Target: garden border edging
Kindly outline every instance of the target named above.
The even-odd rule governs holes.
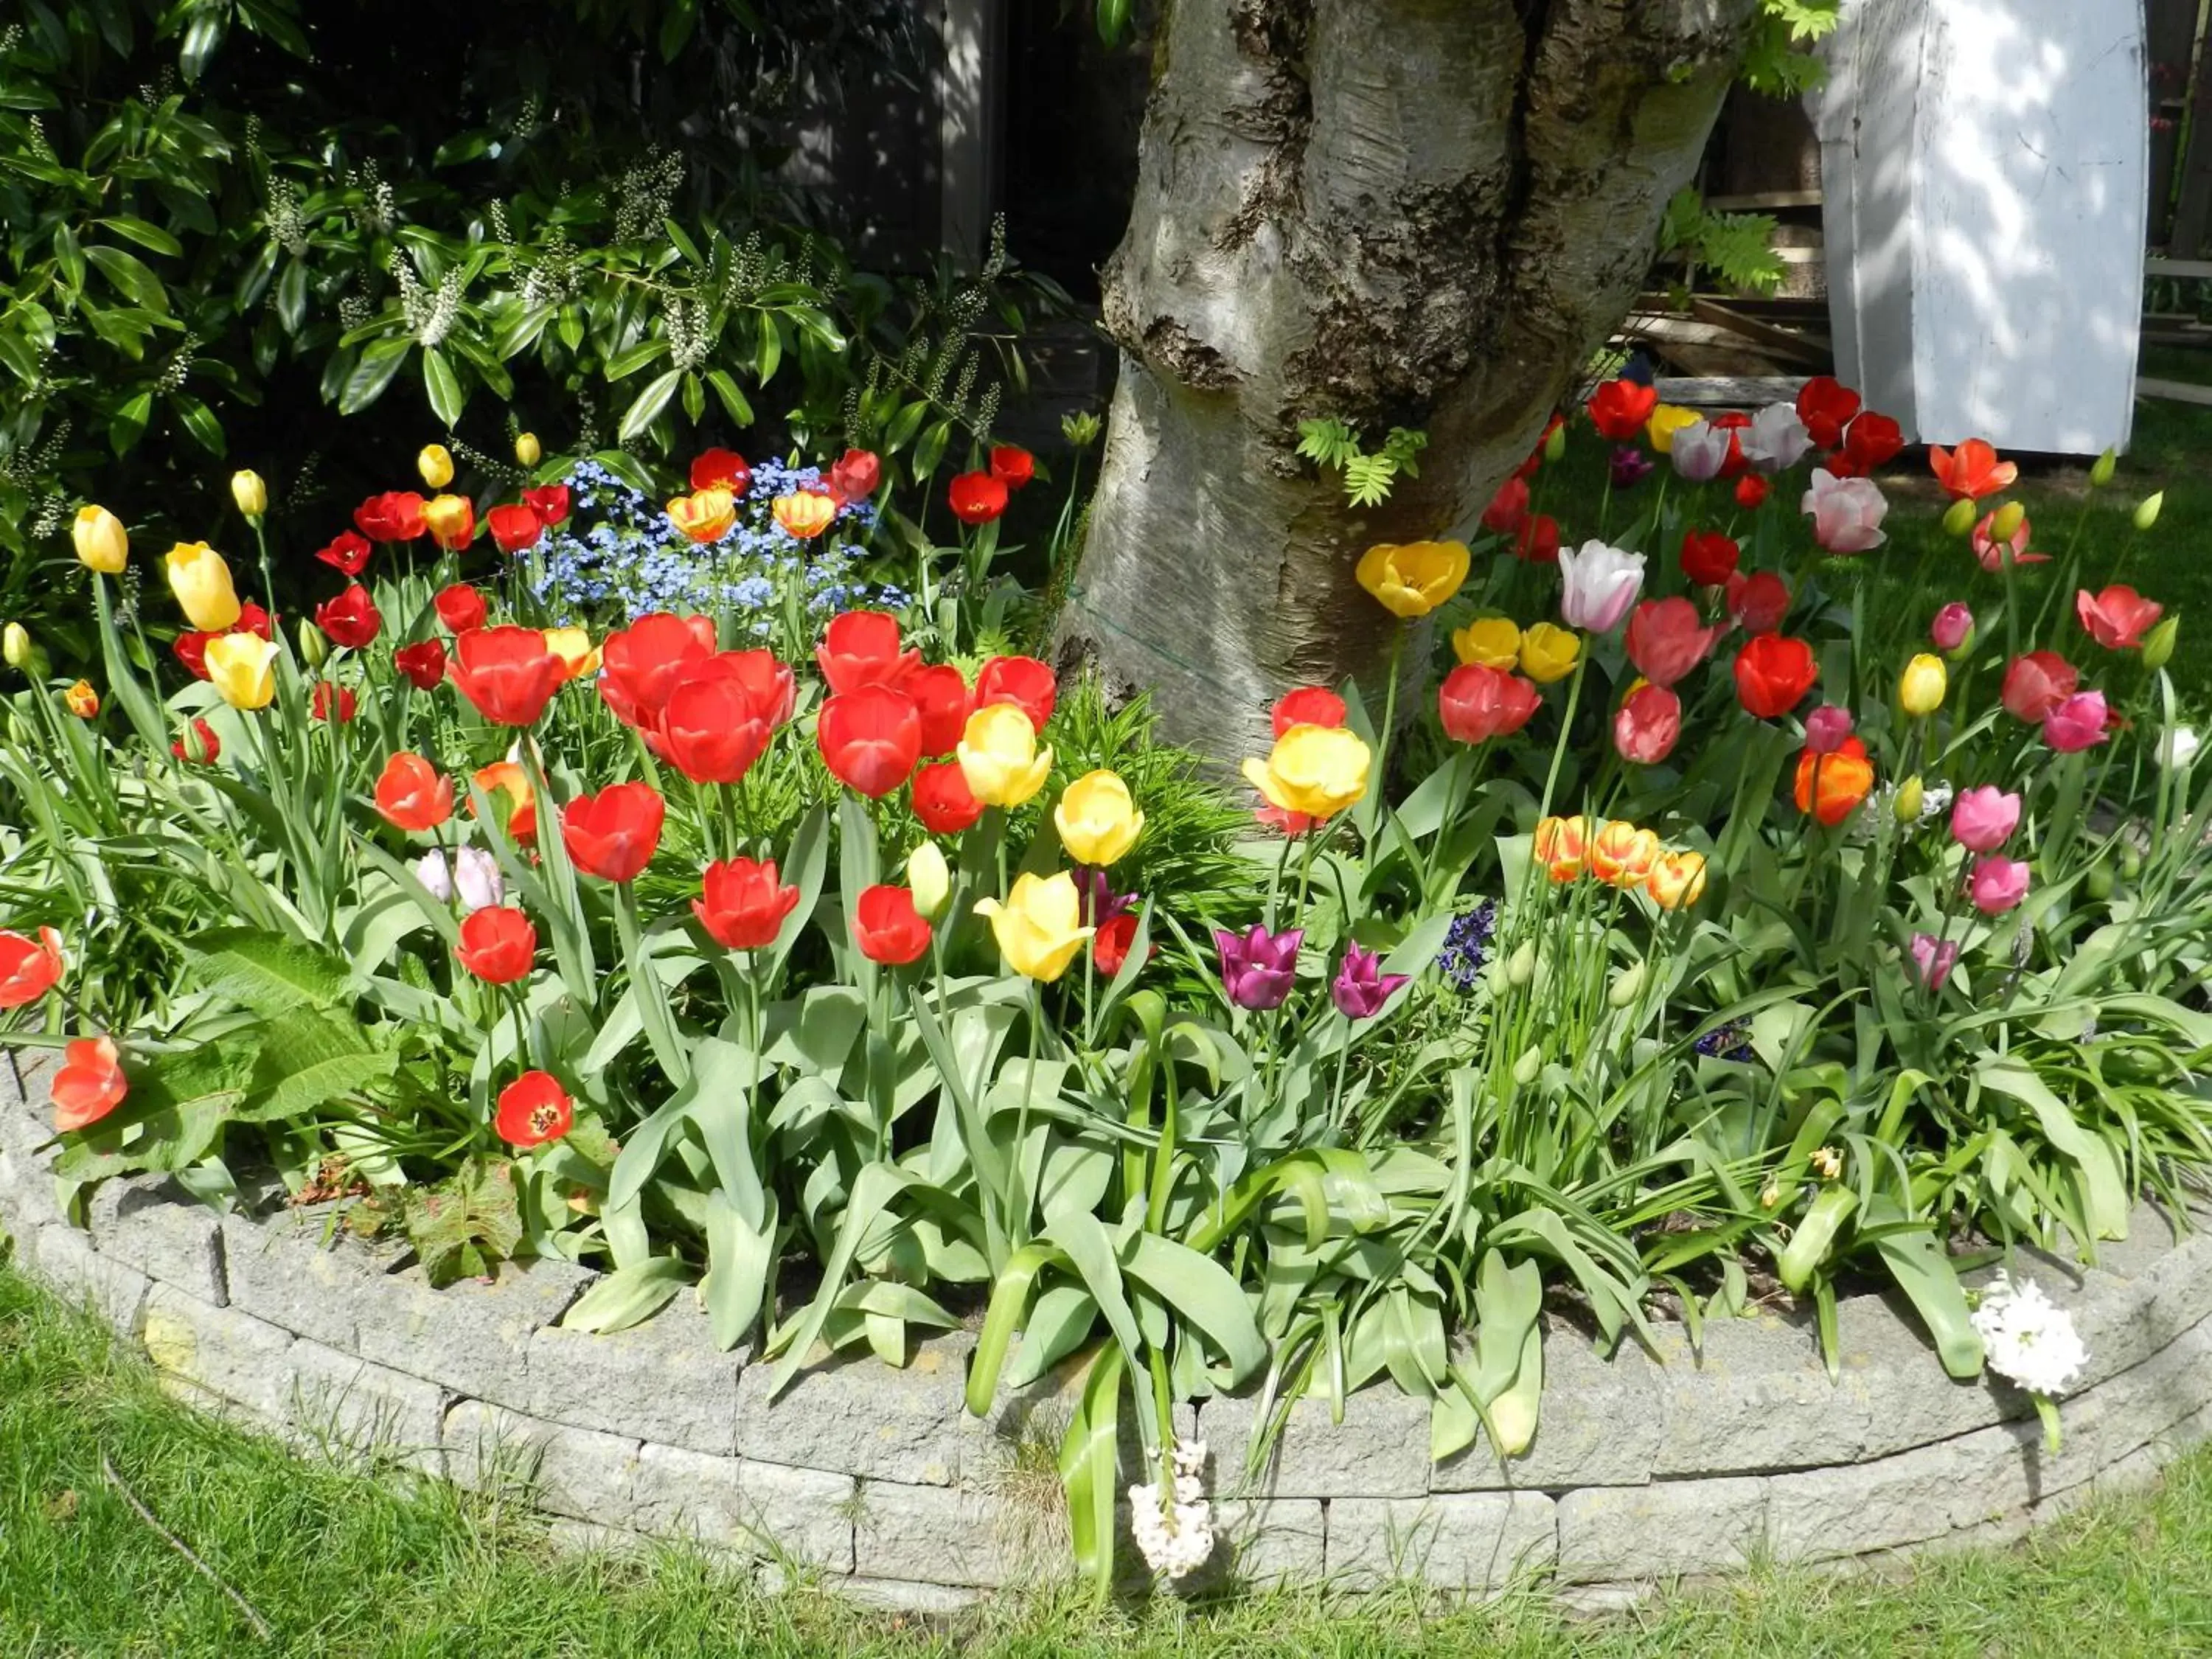
[[[39,1099],[55,1055],[0,1062],[0,1223],[26,1268],[89,1303],[143,1348],[170,1386],[301,1440],[386,1456],[468,1485],[527,1474],[554,1523],[600,1540],[677,1535],[907,1605],[950,1605],[1066,1567],[1050,1451],[1073,1396],[1065,1375],[1001,1396],[988,1419],[964,1413],[965,1332],[925,1342],[904,1370],[863,1358],[814,1368],[770,1407],[766,1367],[714,1348],[703,1316],[683,1299],[641,1328],[604,1338],[563,1331],[556,1322],[593,1275],[555,1261],[435,1291],[394,1254],[324,1237],[323,1216],[219,1217],[166,1182],[137,1178],[102,1186],[79,1230],[58,1206]],[[2064,1448],[2048,1455],[2027,1398],[2003,1385],[1952,1382],[1915,1327],[1879,1296],[1848,1297],[1838,1309],[1842,1376],[1832,1384],[1807,1326],[1772,1316],[1710,1322],[1694,1354],[1679,1330],[1662,1330],[1659,1364],[1632,1346],[1604,1361],[1569,1331],[1547,1333],[1543,1413],[1531,1452],[1504,1468],[1485,1446],[1432,1467],[1425,1405],[1382,1387],[1352,1396],[1339,1425],[1321,1401],[1299,1401],[1260,1487],[1237,1489],[1251,1402],[1223,1397],[1186,1410],[1183,1427],[1209,1442],[1225,1569],[1242,1577],[1368,1583],[1401,1577],[1480,1595],[1540,1573],[1591,1601],[1656,1582],[1729,1571],[1754,1560],[1836,1561],[2011,1536],[2087,1494],[2145,1480],[2183,1447],[2212,1436],[2212,1230],[2182,1234],[2148,1204],[2094,1268],[2037,1255],[2032,1273],[2074,1316],[2092,1358],[2083,1385],[2061,1404]]]

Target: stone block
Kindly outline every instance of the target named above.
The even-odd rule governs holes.
[[[0,1054],[0,1229],[15,1237],[28,1255],[28,1245],[39,1229],[66,1219],[58,1200],[52,1170],[53,1152],[36,1150],[52,1134],[50,1121],[25,1102],[28,1091],[19,1089],[15,1067],[26,1064],[25,1058]],[[33,1073],[42,1095],[46,1072]]]
[[[526,1394],[526,1348],[536,1332],[561,1316],[592,1277],[569,1263],[541,1261],[504,1265],[495,1281],[465,1280],[440,1289],[430,1286],[418,1265],[365,1282],[356,1311],[354,1349],[361,1357],[439,1384],[452,1392],[505,1403]]]
[[[831,1586],[839,1596],[859,1606],[887,1613],[943,1617],[972,1608],[984,1599],[983,1590],[869,1577],[854,1577],[838,1580]]]
[[[1328,1513],[1321,1501],[1309,1498],[1228,1498],[1214,1504],[1217,1559],[1204,1571],[1249,1584],[1303,1583],[1316,1581],[1328,1571]],[[1128,1534],[1126,1510],[1119,1522],[1124,1539]]]
[[[1527,1492],[1444,1493],[1418,1499],[1339,1498],[1328,1505],[1327,1565],[1330,1575],[1356,1588],[1410,1581],[1465,1595],[1491,1595],[1553,1568],[1559,1543],[1554,1503],[1544,1494]]]
[[[1748,1476],[1660,1482],[1633,1487],[1583,1489],[1566,1493],[1557,1499],[1558,1577],[1566,1583],[1601,1583],[1672,1577],[1741,1567],[1759,1551],[1765,1529],[1767,1481]]]
[[[1946,1373],[1917,1315],[1900,1294],[1849,1297],[1838,1306],[1838,1328],[1842,1384],[1864,1399],[1868,1407],[1864,1430],[1856,1455],[1872,1460],[1981,1430],[2033,1411],[2025,1400],[1995,1389],[1987,1376],[1956,1381]],[[1809,1461],[1840,1462],[1840,1457]]]
[[[836,1358],[804,1370],[772,1405],[769,1401],[770,1366],[747,1366],[739,1376],[736,1449],[745,1459],[914,1485],[951,1486],[959,1476],[963,1454],[981,1448],[980,1425],[964,1413],[965,1367],[974,1339],[963,1332],[921,1342],[913,1362],[902,1370],[887,1367],[871,1357]]]
[[[744,1464],[734,1457],[705,1454],[647,1443],[641,1449],[635,1484],[634,1525],[645,1531],[840,1574],[853,1571],[854,1481],[848,1476],[763,1464]]]
[[[288,1417],[295,1430],[332,1455],[371,1462],[396,1462],[432,1474],[443,1473],[441,1445],[445,1395],[438,1386],[335,1350],[311,1339],[301,1338],[294,1342],[287,1358],[293,1378]]]
[[[2033,1424],[2003,1424],[1854,1466],[1778,1474],[1769,1479],[1769,1541],[1777,1558],[1785,1561],[1816,1560],[1865,1554],[1936,1540],[1965,1528],[2006,1522],[2025,1511],[2035,1495],[2033,1443],[2039,1431]]]
[[[1668,1379],[1662,1367],[1629,1341],[1609,1359],[1601,1358],[1583,1338],[1562,1329],[1546,1334],[1544,1388],[1535,1435],[1524,1455],[1501,1461],[1486,1433],[1470,1449],[1434,1467],[1429,1480],[1432,1492],[1564,1489],[1583,1486],[1637,1485],[1650,1479],[1666,1428]]]
[[[640,1443],[598,1431],[549,1424],[472,1399],[457,1403],[443,1419],[441,1443],[448,1478],[460,1486],[491,1491],[511,1486],[527,1488],[533,1503],[551,1513],[612,1527],[629,1527],[634,1521],[635,1478],[641,1458]]]
[[[853,1571],[864,1577],[984,1588],[1024,1581],[1046,1570],[1042,1539],[1059,1536],[1057,1510],[1032,1515],[1024,1512],[1024,1502],[1048,1503],[1043,1491],[1006,1497],[951,1488],[872,1480],[861,1484],[855,1504]]]
[[[1251,1396],[1218,1396],[1204,1403],[1199,1426],[1221,1472],[1217,1490],[1224,1496],[1334,1498],[1338,1496],[1407,1497],[1425,1495],[1430,1484],[1430,1405],[1387,1383],[1364,1389],[1346,1399],[1343,1422],[1334,1422],[1329,1401],[1310,1395],[1297,1401],[1283,1425],[1265,1469],[1247,1492],[1243,1468],[1255,1423],[1257,1401]]]
[[[543,1325],[529,1339],[522,1393],[507,1402],[542,1419],[629,1436],[702,1453],[730,1455],[736,1446],[738,1379],[744,1354],[717,1350],[706,1316],[687,1294],[641,1326],[605,1336]]]
[[[106,1181],[94,1192],[87,1209],[88,1227],[94,1247],[102,1255],[141,1271],[153,1279],[173,1285],[202,1302],[219,1307],[228,1304],[220,1216],[167,1177],[136,1176]]]
[[[63,1296],[82,1301],[121,1335],[136,1338],[140,1333],[151,1281],[140,1271],[112,1261],[94,1251],[88,1237],[76,1227],[58,1220],[40,1229],[26,1251],[24,1264]]]
[[[141,1336],[149,1356],[166,1382],[184,1394],[212,1395],[240,1407],[272,1424],[287,1421],[293,1391],[289,1352],[294,1340],[289,1332],[235,1310],[214,1308],[172,1286],[155,1283],[148,1293]]]
[[[1663,1329],[1657,1335],[1663,1425],[1651,1471],[1660,1478],[1751,1472],[1850,1461],[1861,1454],[1876,1408],[1873,1384],[1863,1365],[1846,1365],[1840,1382],[1831,1382],[1821,1363],[1817,1340],[1809,1324],[1765,1316],[1708,1321],[1694,1351],[1680,1328]]]
[[[231,1214],[222,1220],[226,1276],[232,1304],[341,1352],[357,1352],[357,1321],[366,1309],[386,1306],[384,1280],[402,1254],[393,1248],[374,1249],[346,1235],[327,1208],[283,1212],[260,1221]]]

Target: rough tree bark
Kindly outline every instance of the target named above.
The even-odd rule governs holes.
[[[1530,446],[1587,355],[1623,314],[1646,270],[1664,204],[1690,178],[1737,63],[1756,0],[1169,0],[1130,227],[1105,276],[1104,319],[1122,356],[1085,548],[1060,625],[1062,660],[1091,659],[1115,687],[1151,689],[1166,734],[1224,758],[1255,751],[1273,698],[1293,684],[1378,679],[1390,621],[1353,583],[1353,565],[1367,545],[1462,532]],[[1374,510],[1347,507],[1339,483],[1295,455],[1298,420],[1325,416],[1352,422],[1373,446],[1393,424],[1428,432],[1420,471]]]

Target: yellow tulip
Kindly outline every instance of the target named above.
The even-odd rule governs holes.
[[[1702,895],[1707,881],[1705,856],[1693,851],[1671,851],[1660,854],[1645,881],[1645,890],[1660,907],[1670,910],[1694,904]]]
[[[111,511],[96,505],[88,505],[77,510],[72,532],[75,548],[80,562],[92,570],[106,574],[119,574],[126,566],[128,553],[128,538],[123,524]]]
[[[518,434],[514,440],[514,453],[517,463],[523,466],[534,468],[540,461],[542,452],[539,441],[532,433],[526,431]]]
[[[474,503],[469,497],[442,493],[424,502],[422,510],[422,521],[438,545],[449,550],[460,550],[473,538],[476,526]]]
[[[1521,629],[1510,619],[1501,616],[1479,618],[1452,633],[1451,642],[1456,659],[1462,665],[1479,665],[1501,671],[1510,671],[1518,662],[1522,636]]]
[[[736,520],[736,502],[732,492],[726,489],[712,488],[670,500],[666,504],[666,514],[675,527],[694,544],[705,544],[718,541],[728,533]]]
[[[1948,688],[1947,669],[1941,656],[1923,653],[1911,657],[1899,682],[1899,702],[1907,714],[1917,718],[1931,714],[1942,704]]]
[[[0,661],[13,668],[22,669],[31,660],[32,642],[27,630],[19,622],[9,622],[0,631]]]
[[[1292,726],[1278,738],[1267,759],[1248,758],[1242,766],[1244,775],[1272,806],[1322,821],[1358,801],[1366,793],[1371,755],[1367,744],[1349,728],[1301,725]]]
[[[209,680],[227,704],[241,711],[264,708],[274,698],[276,689],[275,663],[279,653],[277,646],[251,633],[228,633],[208,643],[204,659]]]
[[[1407,544],[1380,544],[1370,548],[1358,562],[1355,574],[1359,585],[1395,615],[1405,619],[1424,616],[1455,594],[1469,572],[1469,553],[1465,544],[1455,542],[1424,542]]]
[[[998,703],[977,711],[969,718],[955,755],[971,793],[981,804],[1010,808],[1018,806],[1036,793],[1048,775],[1052,761],[1051,748],[1036,749],[1035,731],[1027,715],[1013,703]]]
[[[100,705],[97,692],[88,681],[81,678],[64,691],[64,702],[71,714],[82,719],[90,720],[98,714]]]
[[[1080,902],[1076,885],[1069,872],[1060,872],[1047,878],[1027,873],[1018,878],[1005,902],[988,897],[977,903],[976,913],[988,918],[1006,962],[1018,974],[1048,983],[1060,978],[1095,929],[1080,925]]]
[[[1921,777],[1916,774],[1907,778],[1898,787],[1893,804],[1895,819],[1899,823],[1909,825],[1917,823],[1921,814],[1925,799],[1924,787]]]
[[[820,536],[834,521],[840,508],[837,499],[820,490],[803,490],[777,497],[771,505],[772,514],[779,526],[793,538],[804,540]]]
[[[228,568],[222,557],[205,543],[177,543],[165,557],[167,577],[178,602],[196,630],[214,631],[228,629],[235,624],[242,612]]]
[[[418,472],[426,486],[434,490],[443,490],[454,476],[454,465],[450,453],[441,444],[426,445],[418,453],[417,461]]]
[[[1662,403],[1656,407],[1646,422],[1646,433],[1653,449],[1662,454],[1670,453],[1672,439],[1676,432],[1699,421],[1702,417],[1695,410]]]
[[[234,472],[230,481],[230,486],[234,502],[241,514],[250,520],[258,519],[266,514],[267,495],[264,482],[257,472],[248,469]]]
[[[1521,638],[1519,660],[1523,674],[1538,684],[1552,684],[1571,673],[1580,655],[1582,644],[1580,635],[1547,623],[1538,623],[1524,631]]]
[[[915,848],[906,862],[907,884],[917,914],[933,922],[941,914],[951,896],[951,876],[945,856],[935,842],[925,840]]]
[[[1135,809],[1126,781],[1110,770],[1099,769],[1071,783],[1054,808],[1054,818],[1064,847],[1078,864],[1103,867],[1115,863],[1128,853],[1142,830],[1146,815]]]
[[[589,677],[597,673],[601,663],[601,651],[593,646],[586,630],[575,627],[561,627],[542,630],[548,652],[562,659],[564,665],[564,679],[573,679]]]

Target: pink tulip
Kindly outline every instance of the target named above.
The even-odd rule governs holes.
[[[1940,990],[1947,981],[1959,958],[1960,949],[1959,942],[1947,940],[1940,941],[1935,937],[1923,933],[1915,934],[1911,942],[1911,953],[1920,982],[1930,990]]]
[[[1881,544],[1887,538],[1880,527],[1887,510],[1887,501],[1871,478],[1838,477],[1822,468],[1816,468],[1801,503],[1801,511],[1813,517],[1814,538],[1824,550],[1838,555],[1863,553]]]
[[[2015,566],[2049,562],[2049,556],[2027,551],[2033,526],[2024,515],[2009,542],[1998,542],[1994,536],[1995,509],[1981,517],[1972,531],[1971,545],[1984,571],[2000,572],[2008,560]]]
[[[1818,757],[1838,752],[1854,730],[1854,720],[1850,711],[1838,705],[1824,704],[1811,711],[1805,721],[1807,750]]]
[[[1671,688],[1688,674],[1708,653],[1721,629],[1702,624],[1697,607],[1687,598],[1672,597],[1638,604],[1632,616],[1624,639],[1626,654],[1642,676],[1655,685]]]
[[[1983,786],[1961,792],[1954,803],[1951,823],[1952,836],[1959,844],[1974,854],[1990,854],[2004,843],[2019,826],[2023,801],[2018,793],[2003,792],[1992,786]]]
[[[1969,641],[1974,630],[1975,620],[1969,608],[1963,603],[1953,602],[1943,606],[1937,613],[1930,626],[1930,640],[1938,650],[1948,653],[1957,651]]]
[[[2092,690],[2070,695],[2057,705],[2045,720],[2043,730],[2045,740],[2052,749],[2062,753],[2078,752],[2105,740],[2109,721],[2109,711],[2102,691]]]
[[[1625,700],[1615,718],[1614,731],[1615,745],[1624,759],[1637,764],[1653,764],[1666,758],[1679,740],[1682,721],[1681,703],[1676,693],[1662,685],[1650,684],[1638,688]]]
[[[1987,916],[2009,912],[2020,904],[2029,887],[2030,866],[2027,862],[1991,855],[1978,859],[1969,877],[1969,895],[1977,909]]]

